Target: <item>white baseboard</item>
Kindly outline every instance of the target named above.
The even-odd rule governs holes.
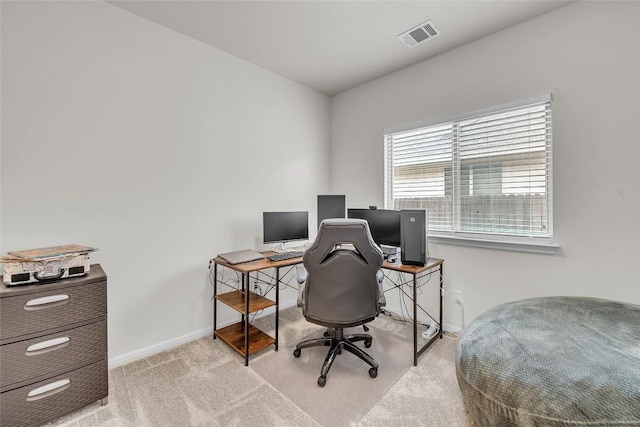
[[[207,336],[213,337],[213,326],[202,329],[177,337],[155,344],[118,356],[108,359],[108,365],[109,369],[116,368],[153,355],[165,351],[172,349]],[[288,308],[296,305],[296,301],[292,300],[280,304],[280,310]],[[217,327],[222,328],[237,322],[237,320],[232,320],[220,323]],[[256,317],[262,317],[273,313],[275,309],[268,309]]]
[[[155,344],[118,356],[109,359],[108,363],[109,369],[125,365],[161,352],[172,349],[198,339],[208,336],[212,336],[213,332],[213,325],[212,327],[206,328],[196,331],[168,340]],[[229,322],[225,325],[219,325],[223,327],[235,322]]]
[[[155,344],[118,356],[109,359],[108,364],[110,369],[125,365],[161,352],[169,350],[207,336],[212,336],[213,332],[213,326],[202,329],[174,338]],[[460,333],[463,329],[458,326],[444,323],[443,327],[444,331],[456,333]],[[280,310],[286,309],[297,305],[297,300],[292,300],[280,304]],[[383,309],[401,317],[402,313],[398,310],[387,306]],[[418,321],[425,324],[429,324],[431,319],[424,316],[418,316]],[[238,321],[236,320],[231,320],[219,324],[219,328],[226,327]],[[271,308],[263,311],[258,317],[262,317],[273,313],[275,309]]]

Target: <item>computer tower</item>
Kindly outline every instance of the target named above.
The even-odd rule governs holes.
[[[401,218],[401,262],[404,264],[424,266],[426,262],[427,220],[427,215],[425,210],[418,209],[416,210],[402,210],[400,214]]]
[[[319,227],[322,220],[332,218],[345,218],[346,206],[346,195],[317,195],[317,226]]]

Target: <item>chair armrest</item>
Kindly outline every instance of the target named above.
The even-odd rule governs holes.
[[[304,293],[305,283],[307,276],[307,272],[303,265],[304,264],[297,264],[295,269],[295,273],[296,279],[299,285],[298,290],[297,307],[303,307],[304,301]]]
[[[379,306],[382,307],[386,306],[386,299],[384,293],[383,286],[384,276],[384,272],[380,269],[379,269],[376,275],[377,283],[378,281],[379,291]]]

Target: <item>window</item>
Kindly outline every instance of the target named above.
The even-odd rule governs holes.
[[[429,235],[444,237],[531,244],[550,244],[552,236],[552,195],[551,96],[547,96],[467,115],[458,119],[426,126],[385,132],[385,207],[394,209],[413,208],[428,209]]]

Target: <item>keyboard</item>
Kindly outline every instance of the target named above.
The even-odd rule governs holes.
[[[287,252],[280,253],[273,255],[271,255],[267,257],[270,261],[281,261],[299,257],[303,256],[304,252],[302,251],[289,251]]]

